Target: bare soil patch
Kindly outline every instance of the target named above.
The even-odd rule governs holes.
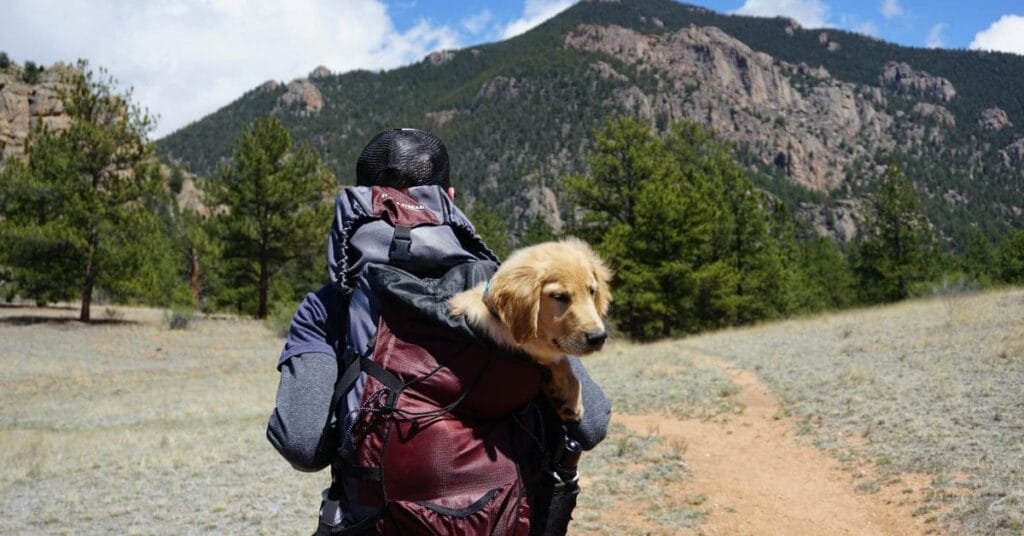
[[[783,417],[779,400],[749,371],[730,367],[727,372],[739,389],[734,399],[743,407],[742,412],[715,419],[677,419],[660,415],[617,415],[615,419],[631,429],[651,431],[671,442],[685,442],[691,478],[673,490],[681,506],[700,501],[707,518],[692,532],[710,535],[833,534],[874,536],[926,534],[931,528],[922,517],[913,515],[931,479],[924,475],[905,475],[880,487],[876,493],[859,493],[853,482],[855,476],[821,450],[795,439],[797,424],[793,418]]]

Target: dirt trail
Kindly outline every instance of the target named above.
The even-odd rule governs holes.
[[[703,493],[708,498],[700,505],[709,515],[693,532],[708,535],[919,535],[938,528],[933,524],[925,525],[925,516],[911,516],[930,478],[924,475],[902,475],[899,482],[882,488],[876,493],[861,493],[855,490],[854,474],[825,453],[809,445],[795,442],[796,422],[783,416],[779,400],[752,372],[730,367],[720,360],[705,358],[726,370],[739,389],[738,401],[746,406],[742,414],[730,416],[727,422],[712,422],[699,419],[678,420],[659,415],[615,415],[615,420],[639,432],[655,431],[670,441],[683,441],[688,446],[685,455],[693,478],[680,484],[678,494],[682,505]]]

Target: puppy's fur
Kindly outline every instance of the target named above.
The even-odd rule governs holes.
[[[579,420],[583,412],[580,387],[566,356],[587,354],[601,349],[607,335],[604,320],[611,299],[609,287],[612,272],[585,242],[573,238],[556,242],[547,242],[515,251],[501,266],[488,284],[482,284],[454,296],[449,302],[451,316],[465,315],[468,323],[481,330],[500,345],[523,351],[551,371],[551,377],[544,389],[562,420],[570,421]]]

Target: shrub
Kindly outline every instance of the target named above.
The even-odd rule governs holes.
[[[292,318],[295,312],[295,304],[286,301],[276,303],[271,309],[264,321],[264,325],[276,335],[280,337],[287,336],[290,326]]]
[[[173,307],[165,312],[164,317],[165,323],[170,330],[180,330],[189,329],[196,316],[195,311],[187,307]]]
[[[12,63],[7,53],[0,51],[0,69],[6,69],[10,67]]]
[[[32,61],[26,61],[22,75],[22,79],[25,83],[32,84],[38,83],[40,74],[43,70],[43,67],[36,64]]]
[[[124,320],[125,316],[123,312],[117,309],[110,307],[106,307],[103,312],[104,319],[108,321],[115,322],[119,322]]]
[[[1010,233],[1004,237],[1000,245],[1000,268],[1002,279],[1008,283],[1016,285],[1024,284],[1024,229],[1018,229]]]

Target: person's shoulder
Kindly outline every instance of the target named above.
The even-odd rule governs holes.
[[[332,283],[328,283],[319,289],[309,293],[305,296],[299,307],[300,312],[312,312],[317,316],[333,316],[344,312],[345,300],[345,294],[341,291]]]
[[[341,296],[341,291],[338,290],[333,283],[328,283],[317,290],[307,294],[304,301],[312,304],[316,304],[325,308],[337,306]]]
[[[336,344],[340,336],[339,328],[343,323],[340,315],[344,312],[341,306],[341,293],[331,285],[326,285],[319,290],[308,293],[299,305],[292,319],[282,353],[279,358],[278,366],[293,356],[308,352],[325,353],[334,356]]]

